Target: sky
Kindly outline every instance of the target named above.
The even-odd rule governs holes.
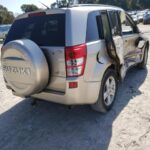
[[[1,5],[5,6],[8,10],[13,12],[14,13],[22,13],[21,9],[20,8],[21,5],[24,4],[34,4],[40,8],[43,8],[43,4],[42,6],[39,2],[41,2],[49,6],[50,6],[51,3],[55,2],[55,0],[0,0],[0,5]]]

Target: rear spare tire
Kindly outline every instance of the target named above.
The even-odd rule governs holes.
[[[15,93],[16,95],[21,96],[31,96],[31,95],[39,92],[45,88],[48,83],[49,79],[49,69],[48,64],[44,55],[41,49],[34,42],[30,40],[25,39],[23,40],[18,40],[12,41],[3,46],[2,51],[1,59],[3,72],[4,77],[7,83],[10,87]]]

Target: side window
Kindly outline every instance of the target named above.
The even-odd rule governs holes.
[[[120,35],[121,33],[121,29],[119,20],[118,13],[117,11],[110,11],[108,12],[111,26],[112,34],[114,36]]]
[[[89,13],[87,23],[86,39],[87,42],[91,42],[94,41],[99,40],[99,36],[97,24],[97,16],[100,15],[98,11],[93,12]]]
[[[122,35],[129,35],[134,33],[133,25],[132,24],[128,16],[123,12],[121,12],[120,15],[121,25],[122,31]]]
[[[106,41],[110,41],[112,38],[112,36],[109,22],[108,16],[106,12],[103,13],[102,11],[101,16],[102,23],[103,33],[104,38]]]

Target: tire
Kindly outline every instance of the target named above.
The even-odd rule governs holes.
[[[26,39],[20,39],[22,40],[17,40],[9,42],[3,46],[3,50],[1,54],[1,62],[3,70],[3,74],[6,81],[10,87],[15,93],[17,95],[23,97],[27,97],[40,92],[44,89],[45,89],[48,84],[51,74],[50,76],[49,66],[46,58],[42,50],[37,44],[30,40]]]
[[[144,53],[143,59],[142,62],[137,66],[141,69],[145,69],[147,64],[148,56],[148,46],[146,46]]]
[[[91,104],[92,109],[98,112],[100,112],[105,113],[109,111],[113,105],[113,104],[115,100],[118,87],[117,75],[116,74],[114,70],[110,69],[108,69],[105,73],[102,80],[101,85],[101,86],[98,99],[96,103],[92,105]],[[103,96],[106,95],[106,98]],[[109,95],[108,93],[109,91]],[[111,95],[112,94],[114,95]]]

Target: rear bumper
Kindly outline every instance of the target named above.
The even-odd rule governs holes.
[[[73,89],[71,89],[69,88],[68,83],[72,81],[72,79],[70,79],[66,81],[66,89],[65,93],[56,92],[48,91],[49,90],[40,93],[38,94],[32,95],[32,97],[41,99],[46,100],[52,102],[68,105],[72,105],[87,104],[93,104],[97,101],[99,93],[100,86],[100,82],[85,82],[82,77],[81,78],[77,80],[73,80],[73,82],[77,81],[78,83],[78,87]]]

